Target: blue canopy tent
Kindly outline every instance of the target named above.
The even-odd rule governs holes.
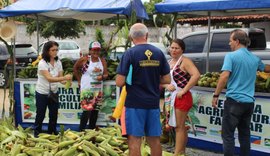
[[[39,20],[67,20],[72,19],[88,21],[95,20],[99,20],[109,18],[120,15],[126,17],[131,17],[133,9],[136,13],[137,18],[142,19],[148,19],[148,16],[144,7],[141,0],[20,0],[0,10],[0,18],[12,17],[17,16],[25,15],[27,17],[33,18]],[[37,24],[37,48],[39,44],[39,30]],[[15,101],[21,102],[19,96],[15,97]],[[18,115],[18,120],[22,121],[21,115]],[[70,127],[79,127],[76,125],[70,125]],[[26,125],[29,123],[25,123],[26,128],[32,124]],[[13,60],[15,60],[15,51],[14,56]],[[16,92],[20,92],[20,90],[16,90]],[[19,107],[15,109],[20,109]],[[20,95],[20,93],[16,94]]]
[[[270,14],[270,0],[164,0],[164,2],[159,3],[155,5],[155,9],[157,13],[166,13],[164,14],[176,13],[184,15],[197,15],[208,16],[208,38],[210,38],[210,24],[211,26],[210,17],[211,15],[216,16],[227,16],[240,15],[263,14]],[[222,145],[217,141],[211,142],[206,140],[206,138],[202,139],[190,138],[188,144],[194,147],[216,151],[222,151]],[[269,153],[265,153],[261,148],[260,151],[254,150],[251,151],[251,155],[257,155],[264,156],[269,155]],[[209,63],[209,39],[208,42],[208,51],[207,56],[206,69],[208,69]]]
[[[155,5],[156,12],[161,13],[176,13],[183,14],[204,15],[208,15],[208,12],[211,12],[211,15],[216,16],[225,16],[236,15],[253,14],[270,13],[270,0],[166,0],[163,2],[159,3]]]
[[[0,10],[0,18],[10,17],[24,15],[31,18],[35,18],[38,20],[63,20],[74,19],[87,21],[92,20],[99,20],[114,17],[112,16],[122,15],[130,17],[133,9],[135,11],[138,18],[143,19],[148,19],[148,15],[141,1],[141,0],[90,0],[44,0],[40,1],[34,0],[20,0]],[[37,37],[37,48],[39,44],[39,37]],[[39,34],[39,27],[37,24],[37,34]]]
[[[87,21],[92,20],[99,20],[114,17],[112,16],[122,15],[130,17],[133,9],[136,13],[137,17],[141,19],[148,19],[148,15],[141,1],[142,0],[83,0],[77,1],[79,0],[44,0],[40,1],[36,0],[20,0],[0,10],[0,18],[10,17],[24,15],[31,18],[36,18],[38,21],[42,19],[45,20],[63,20],[74,19]],[[39,26],[37,21],[37,48],[39,45]]]
[[[270,0],[166,0],[163,2],[155,4],[155,9],[157,13],[166,13],[164,14],[175,13],[189,15],[199,15],[208,16],[208,38],[210,38],[210,28],[211,24],[210,17],[213,16],[227,16],[240,15],[261,14],[270,13]],[[209,58],[210,40],[208,40],[208,48],[206,66],[206,71],[210,70],[209,69]],[[175,37],[177,37],[176,34],[176,25],[175,28]]]
[[[131,16],[132,9],[136,10],[137,17],[143,19],[148,19],[148,16],[144,7],[141,1],[142,0],[83,0],[77,1],[79,0],[44,0],[40,1],[34,0],[20,0],[0,10],[0,18],[16,16],[25,15],[33,15],[37,16],[41,18],[62,19],[67,19],[90,20],[98,20],[112,17],[118,15],[122,15]]]

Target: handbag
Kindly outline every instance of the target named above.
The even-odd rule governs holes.
[[[49,83],[49,91],[48,98],[51,103],[58,103],[58,93],[53,93],[55,92],[51,91],[51,83]],[[47,70],[50,72],[50,69]]]
[[[51,88],[48,95],[48,100],[49,98],[50,102],[54,103],[58,103],[58,93],[55,93],[51,91]]]

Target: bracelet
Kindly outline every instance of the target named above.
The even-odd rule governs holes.
[[[219,94],[215,95],[217,94],[213,93],[213,98],[218,98],[219,96]]]

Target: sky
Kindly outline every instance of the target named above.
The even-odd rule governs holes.
[[[149,0],[141,0],[143,4],[145,2],[149,2]]]

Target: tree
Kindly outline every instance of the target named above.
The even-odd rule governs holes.
[[[13,2],[9,0],[0,0],[0,8],[3,8],[7,6]]]
[[[82,21],[76,20],[70,20],[66,21],[39,21],[39,25],[40,35],[45,38],[50,38],[48,37],[54,36],[57,38],[63,39],[68,37],[71,38],[79,38],[79,33],[86,33],[84,28],[85,26],[85,25]],[[24,20],[27,24],[27,33],[31,35],[33,32],[37,31],[36,27],[37,25],[37,21],[32,19],[24,19]]]

